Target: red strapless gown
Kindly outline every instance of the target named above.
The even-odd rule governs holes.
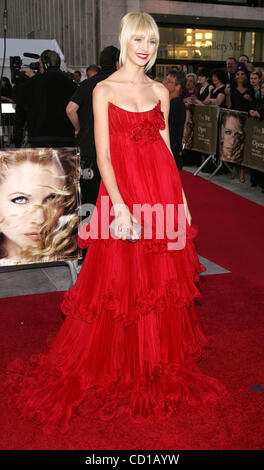
[[[197,285],[200,273],[206,269],[199,261],[193,240],[197,230],[186,222],[187,240],[185,247],[180,250],[168,250],[167,239],[161,240],[154,235],[150,240],[141,239],[134,244],[128,241],[100,238],[102,196],[108,196],[102,181],[97,202],[99,233],[99,239],[85,239],[89,225],[83,225],[78,241],[81,248],[89,246],[86,257],[74,287],[66,292],[61,306],[66,318],[48,352],[32,357],[31,366],[9,367],[11,386],[10,406],[20,409],[22,414],[48,426],[61,422],[66,430],[72,416],[79,406],[86,418],[96,413],[102,419],[109,419],[124,413],[129,414],[132,420],[139,421],[154,416],[161,419],[176,412],[181,403],[196,406],[222,398],[227,392],[225,386],[217,380],[201,373],[196,363],[200,361],[205,348],[209,347],[194,306],[194,299],[200,295]],[[173,157],[159,132],[165,125],[159,102],[152,110],[144,112],[130,112],[109,103],[109,120],[111,159],[120,193],[131,211],[133,203],[174,204],[183,203],[181,179]]]

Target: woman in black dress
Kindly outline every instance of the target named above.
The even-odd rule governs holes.
[[[227,79],[226,73],[223,70],[219,69],[215,69],[212,73],[212,80],[214,87],[204,101],[204,104],[209,105],[214,105],[224,107],[225,105],[225,86]]]
[[[226,107],[232,109],[239,111],[243,111],[249,113],[250,109],[251,109],[254,102],[254,89],[250,85],[247,76],[247,69],[243,63],[239,63],[236,70],[235,77],[230,88],[225,89],[226,99]],[[233,166],[233,178],[238,168],[240,171],[240,182],[245,183],[244,169],[241,165]]]
[[[225,92],[226,96],[226,106],[235,110],[247,112],[251,109],[254,102],[254,89],[250,84],[248,80],[245,67],[243,63],[239,63],[237,67],[235,77],[229,90],[228,87]]]
[[[205,68],[201,68],[199,71],[198,76],[198,82],[199,82],[201,87],[200,87],[199,91],[198,96],[194,101],[195,104],[203,104],[205,100],[213,89],[214,88],[209,82],[209,76],[210,78],[209,70]]]

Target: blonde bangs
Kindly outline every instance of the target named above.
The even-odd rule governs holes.
[[[156,47],[155,52],[145,67],[145,72],[147,72],[154,64],[156,60],[157,52],[159,44],[159,30],[157,25],[155,21],[152,16],[147,13],[134,12],[130,12],[123,17],[120,23],[119,33],[120,49],[120,56],[119,60],[120,66],[124,65],[126,57],[127,45],[128,41],[132,38],[133,35],[141,35],[146,36],[156,41]]]

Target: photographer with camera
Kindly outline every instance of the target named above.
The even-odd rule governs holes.
[[[28,136],[28,140],[31,147],[62,147],[75,146],[74,137],[74,129],[66,114],[66,107],[77,86],[64,72],[60,70],[60,57],[55,51],[45,50],[41,55],[39,59],[39,73],[35,76],[21,85],[16,101],[16,108],[14,138],[15,147],[21,147],[23,138],[23,132],[25,123],[27,124]]]

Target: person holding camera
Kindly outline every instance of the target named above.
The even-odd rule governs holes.
[[[16,147],[22,147],[24,125],[27,124],[28,140],[31,147],[70,147],[75,145],[74,136],[74,129],[66,114],[66,107],[77,86],[60,68],[60,58],[56,51],[46,50],[41,55],[39,59],[39,73],[34,77],[24,83],[21,87],[16,103],[14,141]]]

